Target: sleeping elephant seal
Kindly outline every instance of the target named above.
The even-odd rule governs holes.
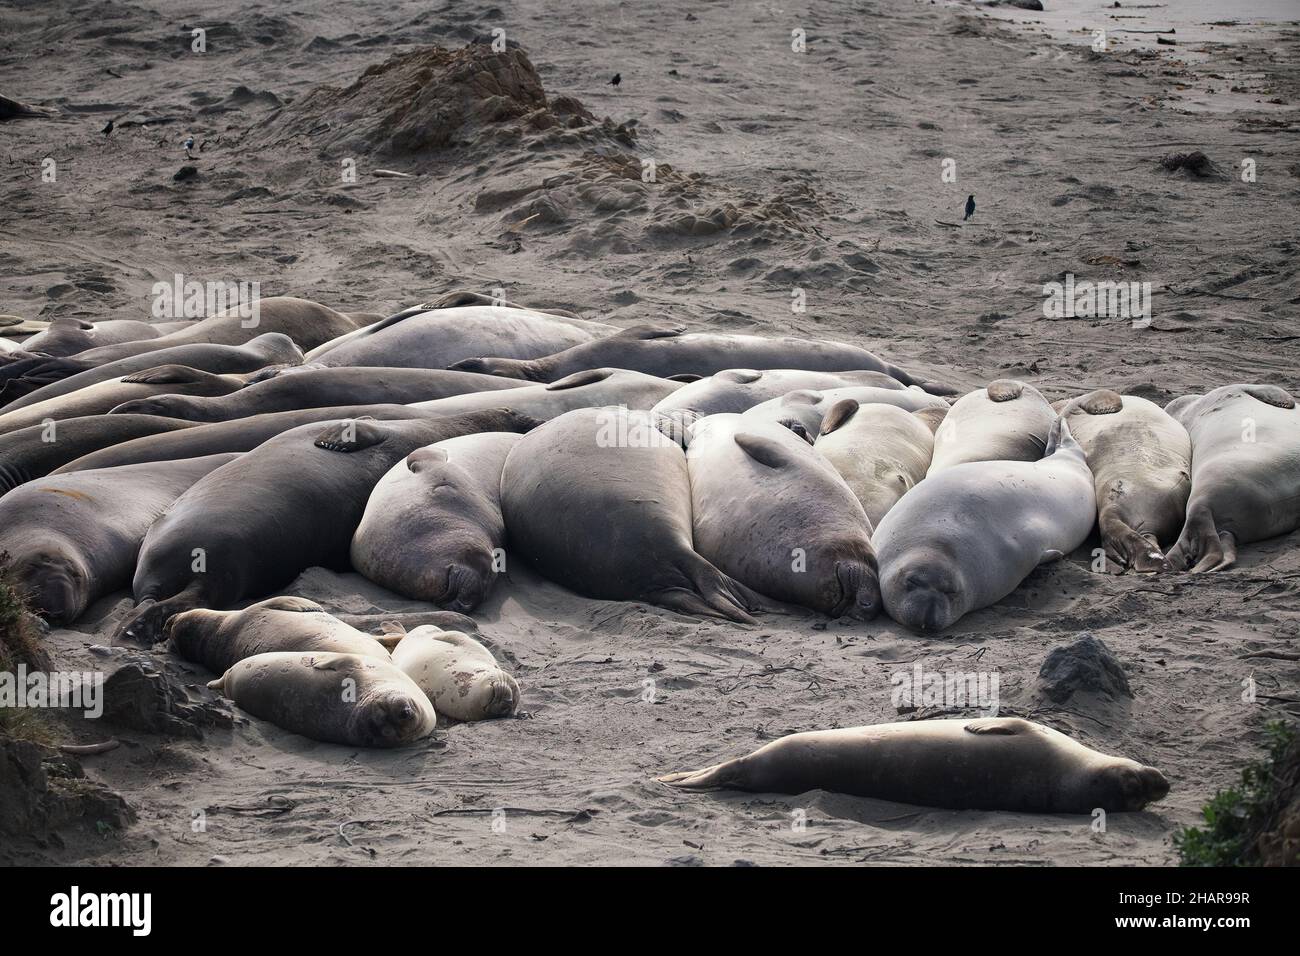
[[[1107,558],[1118,568],[1150,573],[1171,570],[1160,542],[1173,543],[1182,527],[1190,486],[1192,445],[1186,429],[1156,404],[1136,396],[1123,396],[1103,388],[1066,402],[1062,413],[1086,455],[1095,483],[1100,533]]]
[[[936,434],[929,475],[962,463],[985,461],[1036,461],[1041,457],[1056,415],[1047,401],[1033,386],[1014,380],[996,380],[983,389],[971,392],[956,401]]]
[[[1188,429],[1192,446],[1191,488],[1185,526],[1169,557],[1173,569],[1197,572],[1227,569],[1235,563],[1238,545],[1289,533],[1300,527],[1300,409],[1289,392],[1275,385],[1239,384],[1220,387],[1203,396],[1185,396],[1170,403],[1165,409]]]
[[[486,647],[463,633],[423,626],[413,629],[392,650],[392,663],[413,679],[427,695],[439,714],[465,722],[511,716],[518,709],[520,690],[514,678],[503,670]]]
[[[169,616],[196,607],[225,607],[281,588],[308,566],[347,567],[348,548],[372,488],[389,468],[416,448],[443,439],[481,431],[524,431],[537,421],[504,409],[455,417],[381,422],[363,419],[304,425],[276,437],[193,485],[149,530],[141,549],[133,586],[138,608],[121,623],[116,637],[156,643]]]
[[[96,323],[65,317],[52,320],[46,330],[35,335],[24,342],[24,348],[29,351],[56,357],[66,357],[97,347],[157,338],[162,334],[157,328],[145,322],[132,320],[108,320]]]
[[[436,713],[426,694],[392,663],[372,656],[323,652],[274,652],[255,655],[241,660],[207,686],[231,699],[242,709],[281,728],[320,741],[351,746],[396,747],[430,736],[436,726]]]
[[[210,397],[167,394],[129,401],[112,409],[112,414],[146,414],[198,422],[227,421],[266,413],[318,407],[385,403],[400,404],[429,401],[469,393],[481,393],[526,387],[525,382],[472,373],[410,368],[358,368],[290,367],[266,376],[232,393]]]
[[[882,372],[871,371],[821,372],[792,369],[728,369],[687,384],[659,402],[652,411],[666,416],[684,412],[700,417],[724,413],[741,413],[762,402],[778,398],[796,390],[828,389],[854,385],[862,385],[897,390],[904,388],[902,383]]]
[[[0,498],[0,553],[10,554],[10,570],[19,586],[28,593],[33,610],[55,624],[75,622],[93,600],[128,586],[141,544],[150,526],[195,482],[238,456],[219,455],[182,461],[137,465],[34,480]]]
[[[0,398],[6,402],[6,410],[11,411],[84,389],[95,384],[163,366],[178,366],[218,374],[252,373],[269,366],[296,365],[302,361],[302,353],[289,337],[276,333],[268,333],[239,346],[202,344],[172,347],[97,366],[82,361],[78,358],[49,359],[28,369],[20,378],[7,380]]]
[[[7,410],[0,414],[0,434],[46,422],[106,413],[114,407],[134,398],[168,392],[195,394],[225,394],[240,388],[243,383],[237,376],[218,375],[178,366],[163,366],[93,385],[75,392],[26,406],[17,410]]]
[[[529,358],[548,355],[611,332],[611,326],[526,309],[475,305],[434,310],[421,306],[398,313],[374,324],[314,348],[307,355],[308,361],[328,366],[363,366],[444,368],[459,360],[482,354],[500,354],[516,358]]]
[[[933,432],[918,415],[892,405],[878,403],[862,405],[850,399],[835,404],[824,418],[814,447],[833,465],[857,498],[875,528],[898,500],[925,477],[933,450]]]
[[[917,720],[787,735],[744,756],[698,771],[671,774],[657,779],[678,788],[692,790],[721,789],[796,794],[816,789],[921,806],[961,810],[1001,810],[1017,812],[1091,814],[1097,807],[1108,812],[1137,811],[1167,795],[1170,786],[1162,773],[1135,761],[1100,753],[1051,728],[1019,718],[998,718]]]
[[[810,442],[819,431],[826,414],[839,402],[852,399],[861,405],[878,404],[889,404],[910,412],[928,408],[937,408],[946,412],[948,407],[945,401],[914,386],[892,389],[873,386],[848,386],[838,388],[819,390],[798,390],[758,404],[743,413],[748,421],[770,421],[782,424],[789,428],[797,424],[796,432],[806,433]]]
[[[549,384],[533,385],[511,390],[494,399],[493,393],[465,394],[433,401],[414,403],[411,407],[427,414],[461,414],[504,402],[517,411],[546,421],[573,409],[614,405],[635,409],[650,409],[663,398],[683,386],[681,382],[621,369],[601,368],[585,370]]]
[[[645,601],[685,613],[755,623],[748,611],[762,607],[762,599],[706,561],[692,549],[691,493],[686,457],[679,443],[658,429],[659,420],[647,411],[609,407],[572,410],[533,430],[511,450],[503,470],[500,497],[512,552],[540,574],[578,593],[599,599]]]
[[[96,451],[138,438],[193,427],[191,423],[149,416],[121,415],[112,417],[96,416],[79,417],[45,425],[35,425],[0,435],[0,497],[27,481],[45,476],[61,466]]]
[[[894,620],[918,632],[942,631],[970,611],[993,604],[1016,589],[1037,565],[1063,556],[1085,542],[1097,518],[1093,478],[1082,450],[1059,417],[1050,434],[1046,456],[1037,462],[995,461],[973,462],[931,473],[887,512],[874,536],[881,572],[881,587],[885,608]]]
[[[808,607],[833,617],[847,615],[864,621],[875,617],[879,610],[880,597],[875,553],[870,542],[871,523],[851,490],[827,460],[784,426],[769,422],[748,422],[739,414],[718,414],[702,419],[689,428],[687,448],[695,550],[723,572],[769,598]]]
[[[882,372],[906,385],[923,383],[863,348],[836,342],[787,337],[775,338],[724,333],[687,333],[683,327],[660,328],[649,326],[638,326],[540,358],[526,359],[502,356],[470,359],[453,364],[453,368],[547,383],[582,370],[601,367],[625,368],[663,377],[688,374],[708,376],[738,365],[753,369],[802,369],[810,371],[844,371],[861,370]],[[931,386],[936,391],[946,394],[949,390]]]
[[[181,328],[156,338],[94,348],[78,354],[77,359],[98,365],[171,347],[199,344],[241,345],[265,333],[282,333],[303,349],[308,350],[355,329],[355,323],[347,316],[318,303],[294,297],[269,297],[256,300],[256,317],[235,307],[203,319],[188,322]]]
[[[190,610],[174,616],[166,624],[164,634],[179,655],[218,674],[223,674],[241,660],[255,655],[274,652],[329,652],[371,656],[387,661],[391,656],[383,643],[328,614],[321,606],[300,597],[282,596],[268,599],[237,611]]]
[[[506,529],[501,515],[500,494],[501,473],[508,453],[522,437],[516,433],[487,432],[449,439],[412,452],[383,476],[370,494],[365,511],[351,542],[352,567],[371,581],[405,597],[432,603],[465,614],[476,608],[489,593],[499,572],[498,556],[505,543]]]

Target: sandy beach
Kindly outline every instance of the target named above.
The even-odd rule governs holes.
[[[262,295],[300,295],[342,311],[386,314],[464,288],[621,327],[668,321],[695,329],[825,338],[860,345],[913,372],[964,391],[1003,377],[1032,382],[1051,402],[1103,387],[1159,402],[1239,381],[1299,388],[1300,8],[1279,2],[1152,7],[1044,0],[1045,12],[953,2],[815,0],[806,4],[576,0],[561,12],[542,2],[187,3],[49,0],[0,8],[0,93],[59,114],[0,126],[0,312],[32,319],[148,319],[153,284],[177,276],[258,283]],[[1235,569],[1210,575],[1094,574],[1094,540],[938,636],[916,636],[884,617],[865,623],[804,613],[765,616],[757,627],[698,620],[648,605],[588,600],[513,565],[475,616],[478,637],[519,679],[526,718],[451,725],[414,747],[378,752],[316,743],[216,703],[206,671],[164,651],[104,644],[133,604],[123,591],[44,639],[61,669],[110,669],[145,656],[234,722],[192,737],[120,731],[121,748],[82,760],[88,775],[125,797],[138,819],[121,830],[71,829],[54,841],[0,843],[0,862],[117,865],[823,865],[1152,865],[1177,863],[1172,837],[1261,750],[1268,720],[1299,713],[1300,532],[1243,548]],[[821,792],[793,796],[675,792],[653,778],[740,755],[787,733],[940,715],[945,708],[897,709],[894,676],[919,664],[927,671],[997,674],[1002,715],[1026,717],[1162,770],[1171,792],[1141,813],[1112,814],[1103,833],[1085,816],[936,810]],[[373,67],[425,47],[491,42],[498,29],[536,71],[427,149],[403,150],[338,112],[339,93]],[[349,620],[417,624],[431,609],[353,575],[312,568],[286,590]],[[1133,698],[1046,697],[1037,674],[1047,654],[1090,633],[1123,664]],[[1150,282],[1151,319],[1044,317],[1044,286],[1070,275],[1079,281]],[[1210,161],[1196,171],[1166,168],[1163,157],[1200,151]],[[534,95],[545,95],[547,125],[519,121]],[[75,730],[83,744],[105,737],[89,720]],[[206,30],[206,53],[191,51],[192,29]],[[1107,49],[1094,50],[1092,30],[1108,30]]]

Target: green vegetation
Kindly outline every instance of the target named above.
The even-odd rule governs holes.
[[[1173,838],[1183,866],[1251,866],[1295,863],[1296,852],[1279,833],[1297,813],[1296,801],[1300,794],[1300,738],[1292,724],[1279,720],[1266,725],[1268,740],[1266,756],[1247,765],[1242,772],[1240,784],[1217,793],[1203,808],[1204,826],[1185,828]]]
[[[6,554],[0,554],[0,672],[13,672],[20,663],[36,669],[48,669],[49,663],[38,632],[32,621],[22,596],[8,572]],[[15,737],[50,745],[53,735],[41,712],[26,708],[0,708],[0,735]]]

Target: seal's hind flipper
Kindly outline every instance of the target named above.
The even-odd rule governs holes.
[[[1236,563],[1236,537],[1228,532],[1221,532],[1217,529],[1213,515],[1207,507],[1202,505],[1188,510],[1186,522],[1178,541],[1168,554],[1169,562],[1173,570],[1198,573],[1228,569]]]
[[[699,770],[670,773],[656,778],[657,782],[663,783],[678,789],[693,790],[703,790],[723,788],[733,782],[735,761],[729,761]]]

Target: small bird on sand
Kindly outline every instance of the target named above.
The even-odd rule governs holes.
[[[613,78],[609,81],[611,85],[616,86],[620,85],[621,81],[621,73],[616,73]]]
[[[114,128],[114,121],[111,119],[101,131],[101,133],[106,137],[113,132]]]
[[[193,159],[192,151],[194,146],[194,138],[190,135],[183,143],[185,154],[187,158]]]
[[[965,207],[965,214],[963,218],[963,221],[969,220],[974,214],[976,206],[973,194],[968,197]]]

